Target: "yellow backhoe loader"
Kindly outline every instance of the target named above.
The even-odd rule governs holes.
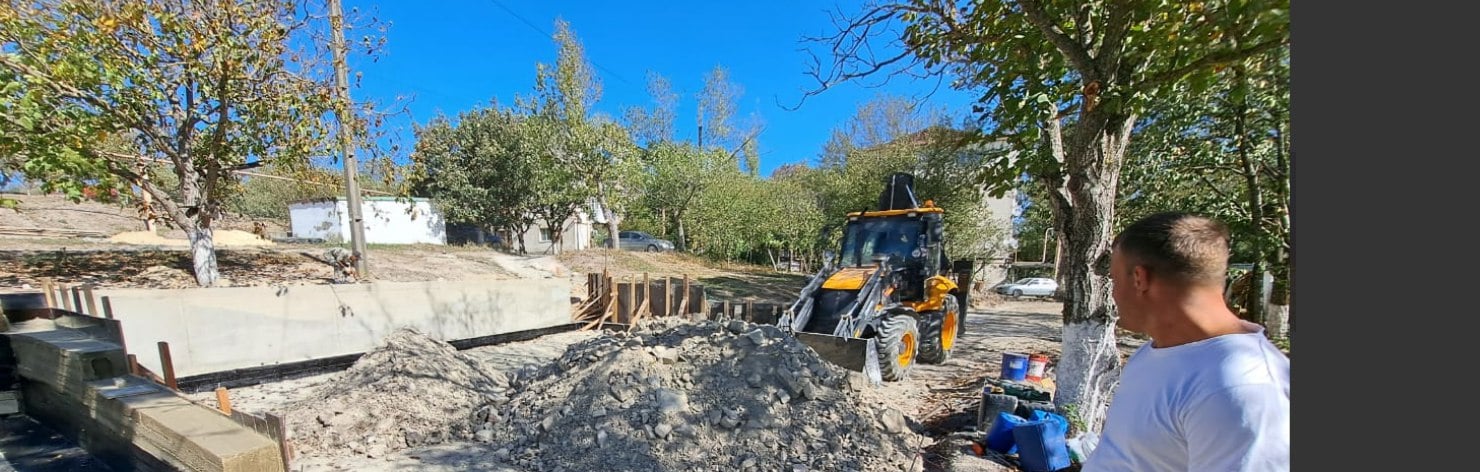
[[[951,264],[944,251],[943,210],[928,199],[921,203],[915,196],[912,174],[896,173],[889,176],[876,210],[848,213],[840,251],[825,257],[824,266],[778,320],[777,325],[814,349],[823,358],[842,367],[863,373],[874,383],[903,380],[916,362],[939,363],[947,361],[963,328],[973,262],[965,259]]]

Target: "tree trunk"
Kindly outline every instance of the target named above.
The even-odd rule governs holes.
[[[608,199],[606,191],[606,187],[603,185],[599,187],[598,202],[606,216],[606,225],[609,233],[608,242],[608,248],[615,249],[618,247],[618,225],[615,213],[608,204]]]
[[[1236,66],[1234,70],[1235,84],[1234,122],[1236,147],[1246,188],[1250,227],[1256,231],[1256,236],[1253,241],[1255,254],[1253,281],[1249,297],[1245,302],[1247,320],[1260,325],[1264,324],[1265,302],[1268,292],[1265,288],[1264,280],[1268,268],[1266,263],[1267,253],[1262,235],[1265,225],[1263,212],[1264,204],[1258,169],[1250,156],[1250,145],[1247,133],[1248,108],[1247,103],[1247,83],[1242,66]]]
[[[674,216],[677,222],[677,238],[676,245],[680,251],[686,251],[687,249],[685,228],[682,217],[682,213],[678,213]]]
[[[1059,362],[1055,403],[1062,408],[1071,409],[1088,430],[1097,431],[1101,429],[1113,392],[1118,385],[1122,360],[1115,331],[1117,318],[1109,284],[1109,253],[1113,237],[1115,200],[1120,167],[1135,120],[1134,116],[1108,116],[1095,111],[1087,111],[1081,115],[1067,141],[1055,119],[1050,121],[1049,137],[1055,156],[1062,156],[1067,180],[1050,179],[1050,194],[1055,203],[1055,225],[1062,247],[1058,267],[1064,304],[1063,319],[1062,356]]]
[[[187,231],[191,248],[192,264],[198,285],[202,287],[212,287],[220,280],[216,256],[214,251],[213,232],[212,228],[198,226]]]

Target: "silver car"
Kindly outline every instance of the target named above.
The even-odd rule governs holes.
[[[650,252],[671,251],[676,246],[670,241],[657,238],[647,233],[639,231],[619,231],[619,243],[618,247],[623,250],[642,251]]]
[[[1027,296],[1044,297],[1054,297],[1058,289],[1058,285],[1055,280],[1048,278],[1036,278],[1026,278],[1010,283],[1002,284],[995,287],[995,291],[1000,294],[1007,295],[1016,298]]]

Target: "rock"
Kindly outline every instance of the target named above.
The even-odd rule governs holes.
[[[739,419],[727,416],[726,416],[719,421],[720,425],[728,429],[734,429],[738,427],[741,422]]]
[[[484,443],[488,443],[492,442],[494,436],[494,432],[490,429],[480,429],[475,435],[477,441]]]
[[[757,329],[749,332],[746,336],[754,346],[762,346],[765,344],[766,338],[765,334],[761,330]]]
[[[752,373],[746,377],[746,381],[749,386],[753,388],[758,388],[763,385],[763,381],[760,375],[756,373]]]
[[[665,414],[673,414],[686,412],[688,408],[687,399],[686,395],[681,392],[668,389],[658,389],[657,394],[658,412]]]
[[[900,433],[909,429],[904,415],[899,411],[892,408],[886,408],[880,415],[879,419],[880,423],[888,433]]]
[[[556,416],[548,416],[541,422],[541,426],[544,431],[552,431],[554,428],[556,420]]]
[[[727,326],[727,330],[733,334],[739,334],[745,330],[746,323],[740,320],[731,320]]]
[[[656,346],[651,349],[653,349],[652,354],[656,357],[658,361],[664,364],[674,364],[679,362],[679,354],[677,350],[663,346]]]
[[[653,427],[653,431],[655,435],[659,438],[668,438],[670,433],[672,432],[672,427],[664,423],[660,423]]]
[[[596,438],[598,447],[605,447],[609,436],[607,431],[603,429],[598,431]]]
[[[589,411],[589,415],[593,418],[600,418],[606,416],[607,412],[604,407],[599,406],[595,406]]]

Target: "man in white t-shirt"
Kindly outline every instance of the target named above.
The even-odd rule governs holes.
[[[1129,358],[1110,406],[1098,445],[1083,464],[1082,472],[1220,472],[1289,471],[1290,443],[1289,359],[1265,338],[1262,327],[1242,320],[1225,305],[1223,290],[1229,255],[1229,234],[1225,225],[1207,218],[1180,213],[1152,215],[1129,226],[1115,238],[1111,256],[1112,295],[1120,315],[1119,326],[1152,338]]]

